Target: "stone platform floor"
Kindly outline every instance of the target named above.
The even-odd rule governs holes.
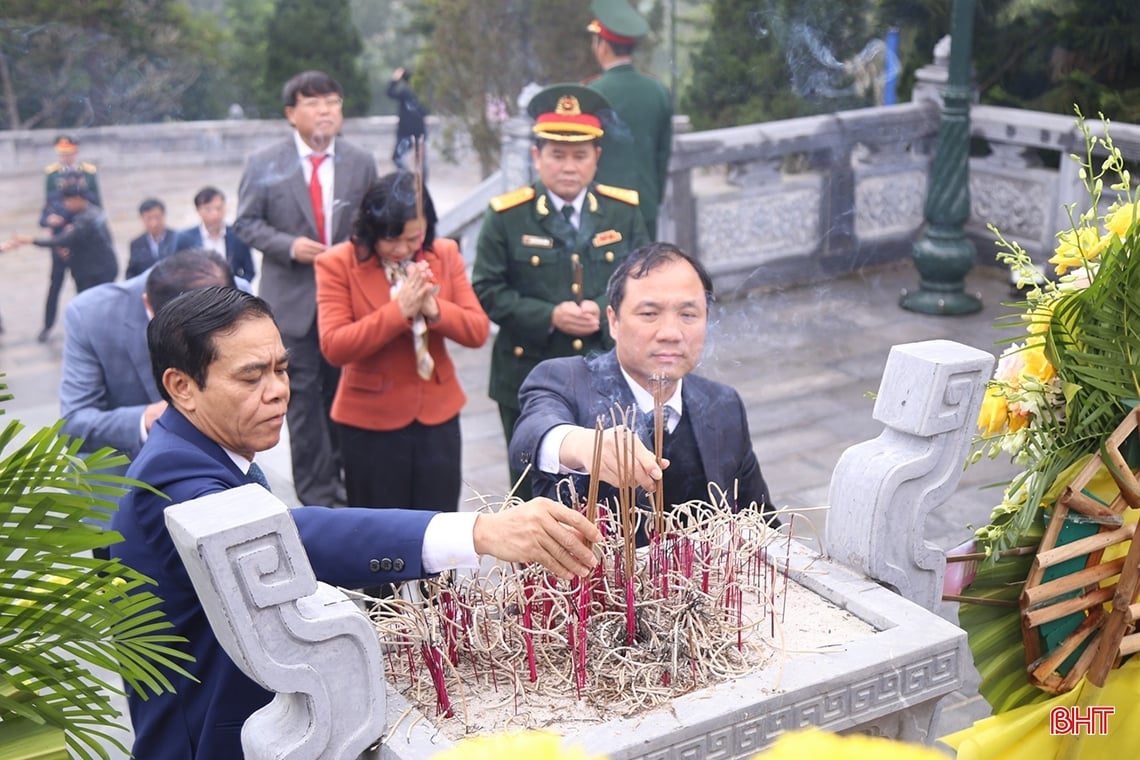
[[[877,436],[883,428],[871,418],[873,400],[891,345],[933,339],[954,340],[996,353],[1002,333],[991,326],[1008,296],[1006,279],[993,270],[974,269],[966,287],[981,296],[986,308],[976,315],[952,317],[925,316],[901,310],[897,304],[901,289],[916,287],[917,275],[909,261],[810,286],[756,292],[726,299],[715,311],[700,372],[737,387],[745,400],[756,450],[776,504],[804,509],[826,507],[831,470],[846,447]],[[47,254],[41,249],[25,248],[0,255],[0,307],[5,331],[0,337],[0,371],[15,398],[0,407],[7,421],[15,417],[34,429],[57,419],[62,337],[60,324],[49,343],[37,344],[49,266]],[[464,482],[471,497],[482,494],[499,500],[508,488],[503,441],[496,407],[486,396],[490,344],[478,350],[450,346],[469,400],[462,414]],[[126,242],[138,232],[133,208],[144,195],[155,194],[166,199],[173,227],[185,226],[194,221],[190,199],[199,186],[214,183],[228,193],[232,219],[240,167],[210,171],[143,169],[127,177],[102,179],[115,240],[125,260]],[[1010,464],[986,461],[966,471],[954,498],[928,518],[927,538],[946,549],[970,537],[970,526],[984,523],[1001,490],[982,487],[1006,480],[1013,471]],[[42,195],[42,176],[0,176],[0,240],[18,232],[34,232]],[[433,167],[432,190],[443,213],[478,182],[472,169],[441,164]],[[940,732],[956,730],[989,713],[986,704],[968,688],[945,703]],[[292,501],[287,439],[259,458],[277,495]],[[811,509],[796,526],[796,536],[815,546],[826,521],[826,509]],[[74,290],[68,282],[64,303]],[[953,621],[953,608],[942,612]]]

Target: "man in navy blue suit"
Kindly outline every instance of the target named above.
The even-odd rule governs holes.
[[[611,410],[635,409],[628,422],[638,436],[631,459],[620,455],[614,435],[604,435],[599,477],[605,483],[598,493],[601,500],[614,497],[625,469],[639,488],[638,504],[648,510],[646,493],[655,491],[662,482],[668,504],[710,500],[710,483],[726,495],[732,508],[771,508],[769,493],[753,448],[744,405],[734,389],[691,373],[702,357],[712,291],[712,281],[700,262],[669,243],[656,243],[636,249],[612,272],[607,289],[607,317],[616,348],[599,356],[551,359],[536,365],[520,388],[521,415],[511,441],[510,451],[513,467],[530,466],[534,494],[559,497],[560,480],[574,478],[578,495],[586,494],[597,417],[611,427]],[[659,465],[652,449],[655,396],[663,401],[663,462]],[[638,532],[639,544],[648,541],[644,531]]]
[[[267,302],[231,288],[206,288],[184,293],[159,312],[148,327],[148,345],[156,384],[168,405],[127,474],[166,494],[137,488],[124,495],[112,523],[125,539],[112,547],[112,554],[156,581],[163,609],[196,661],[188,667],[197,680],[174,676],[176,692],[143,699],[136,691],[127,695],[135,732],[134,757],[167,760],[241,758],[240,729],[245,720],[273,697],[240,672],[219,645],[164,524],[163,510],[171,505],[259,480],[254,456],[278,443],[289,399],[288,355]],[[602,540],[598,530],[580,514],[546,499],[537,499],[499,513],[438,513],[399,509],[302,507],[291,510],[318,580],[352,588],[410,580],[455,567],[475,567],[483,553],[511,562],[538,562],[562,578],[586,575],[596,563],[590,544]]]
[[[65,334],[60,390],[60,410],[64,423],[62,432],[83,440],[81,451],[90,452],[109,445],[132,458],[137,455],[155,420],[167,407],[153,381],[145,331],[152,315],[181,293],[189,289],[210,286],[235,286],[234,277],[224,260],[208,252],[195,249],[167,257],[140,275],[121,282],[109,283],[84,291],[69,303],[65,312]]]
[[[225,258],[236,276],[252,282],[256,273],[250,247],[238,237],[233,228],[225,223],[226,204],[224,195],[217,187],[207,186],[198,191],[194,198],[194,204],[201,221],[199,225],[180,231],[175,238],[174,249],[178,251],[190,248],[202,248],[215,251]]]
[[[166,209],[162,201],[152,197],[144,200],[138,208],[139,216],[145,232],[130,241],[128,263],[125,274],[128,279],[136,276],[175,251],[175,232],[166,226],[165,215]]]

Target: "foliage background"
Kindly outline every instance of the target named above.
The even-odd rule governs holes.
[[[485,169],[497,160],[498,123],[486,114],[488,98],[514,112],[516,95],[525,83],[583,79],[597,73],[583,28],[590,15],[586,0],[128,0],[0,0],[0,128],[53,128],[225,117],[234,103],[249,117],[275,118],[280,114],[279,89],[286,78],[306,66],[332,70],[348,90],[348,114],[392,114],[394,103],[382,94],[392,70],[402,64],[415,70],[414,86],[429,109],[474,143]],[[842,65],[859,59],[892,25],[901,30],[899,100],[908,99],[916,70],[930,62],[933,46],[948,30],[952,0],[710,0],[631,0],[650,21],[652,33],[637,50],[637,63],[676,88],[680,113],[688,113],[698,129],[870,106],[875,95],[857,87]],[[1075,102],[1086,113],[1102,112],[1119,121],[1140,122],[1140,4],[1130,0],[976,0],[974,64],[982,102],[1068,114]]]

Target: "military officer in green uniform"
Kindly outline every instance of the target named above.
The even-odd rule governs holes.
[[[610,106],[602,95],[579,84],[559,84],[544,89],[531,100],[527,112],[535,119],[532,158],[539,181],[492,199],[480,232],[471,283],[484,309],[499,328],[492,350],[489,396],[498,403],[507,445],[519,414],[518,389],[531,369],[544,359],[604,352],[613,346],[604,318],[606,285],[618,262],[636,248],[650,242],[640,211],[637,191],[594,182],[603,131],[597,114]],[[511,469],[512,485],[522,473]],[[529,484],[522,483],[519,491],[529,491]]]
[[[672,98],[667,88],[657,79],[636,69],[631,61],[636,42],[649,32],[648,24],[626,0],[593,0],[591,10],[595,18],[586,29],[592,33],[591,49],[603,73],[587,83],[589,87],[603,94],[612,107],[612,117],[603,120],[605,135],[601,141],[602,152],[597,173],[598,182],[633,188],[638,191],[642,213],[650,237],[656,240],[658,210],[664,195],[672,144]]]
[[[88,162],[80,161],[78,157],[78,141],[68,135],[58,135],[54,144],[58,160],[45,167],[45,204],[41,214],[39,225],[50,230],[52,237],[60,234],[72,220],[72,214],[64,206],[62,189],[64,184],[79,186],[90,205],[102,207],[97,180],[96,166]],[[57,316],[60,293],[69,267],[66,252],[51,248],[52,262],[48,292],[46,300],[43,327],[37,338],[41,343],[48,340]]]

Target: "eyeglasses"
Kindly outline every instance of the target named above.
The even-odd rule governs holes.
[[[318,97],[302,97],[297,99],[296,104],[298,108],[315,109],[324,106],[332,110],[340,109],[343,104],[343,98],[338,95],[330,95]]]

